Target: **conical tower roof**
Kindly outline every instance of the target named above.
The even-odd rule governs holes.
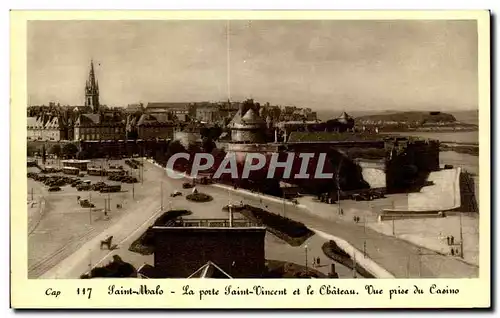
[[[233,119],[229,124],[228,127],[232,129],[260,129],[267,124],[259,115],[258,117],[257,113],[251,108],[242,116],[241,109],[237,112]]]
[[[339,122],[347,123],[348,122],[353,120],[353,118],[344,111],[338,118]]]
[[[243,124],[252,125],[266,124],[265,123],[265,122],[251,107],[242,118],[242,120]]]

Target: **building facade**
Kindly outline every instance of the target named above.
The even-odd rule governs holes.
[[[28,117],[27,120],[27,139],[30,140],[42,140],[42,133],[44,126],[42,116],[38,116],[36,117]]]
[[[121,140],[126,138],[126,127],[125,122],[117,113],[100,113],[98,114],[81,114],[75,123],[74,128],[74,140]]]
[[[62,117],[43,114],[39,116],[35,117],[27,117],[27,140],[35,140],[54,141],[67,140],[67,131],[66,126]]]
[[[202,122],[209,123],[215,123],[219,121],[220,120],[218,108],[213,106],[205,106],[203,107],[198,107],[196,110],[196,119]]]
[[[151,102],[146,105],[145,112],[151,114],[164,113],[168,113],[172,115],[177,121],[183,122],[189,120],[192,106],[190,103],[180,103],[158,102]]]
[[[143,140],[156,139],[172,139],[174,136],[174,123],[170,119],[168,114],[143,114],[140,118],[137,123],[137,128],[138,138]]]

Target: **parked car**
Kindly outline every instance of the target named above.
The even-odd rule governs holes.
[[[193,187],[193,184],[188,182],[184,183],[183,183],[182,187],[184,188],[182,189],[188,189]]]
[[[87,184],[81,184],[77,186],[77,190],[80,191],[86,191],[90,190],[91,186]]]
[[[169,196],[173,197],[182,196],[182,193],[179,191],[175,191]]]
[[[121,185],[108,185],[101,187],[102,188],[98,191],[102,193],[115,192],[120,192],[121,190]]]
[[[52,186],[54,187],[50,187],[48,191],[53,192],[59,191],[62,189],[58,186]]]
[[[370,201],[374,198],[369,194],[355,194],[354,196],[353,194],[354,200],[359,201]]]
[[[95,206],[94,204],[90,202],[86,199],[84,200],[80,200],[80,203],[81,207],[86,208],[94,208]]]

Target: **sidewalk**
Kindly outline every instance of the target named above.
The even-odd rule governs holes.
[[[354,223],[351,219],[337,218],[336,205],[328,205],[321,203],[314,206],[305,207],[303,202],[300,206],[288,201],[284,210],[282,199],[255,193],[222,185],[206,185],[214,190],[218,188],[221,192],[221,195],[225,195],[226,191],[230,191],[232,199],[238,201],[242,200],[246,203],[259,206],[261,199],[266,201],[267,210],[288,217],[304,224],[310,228],[341,238],[346,241],[358,251],[362,251],[366,247],[366,255],[395,277],[400,278],[410,277],[467,278],[478,277],[479,272],[478,266],[474,266],[452,257],[444,256],[425,248],[421,248],[401,239],[379,233],[368,227],[364,227]],[[392,198],[380,201],[384,204],[393,204]],[[366,215],[370,212],[365,211]]]
[[[404,198],[393,198],[396,196],[388,196],[390,197],[369,202],[364,201],[356,202],[348,200],[340,203],[345,214],[341,215],[338,214],[338,204],[331,205],[320,202],[311,197],[304,197],[299,199],[302,205],[319,217],[333,221],[340,221],[349,222],[361,228],[366,224],[366,227],[385,235],[395,237],[421,247],[443,254],[448,254],[450,258],[454,258],[450,255],[450,246],[447,245],[446,237],[452,235],[455,237],[455,241],[458,242],[460,235],[460,217],[457,215],[452,215],[442,218],[402,219],[394,221],[394,235],[393,233],[393,221],[385,221],[379,222],[377,216],[380,211],[386,207],[391,205],[393,201],[399,202],[399,206],[403,205]],[[464,261],[475,266],[479,266],[479,218],[468,216],[462,216],[462,224],[464,240]],[[353,221],[354,216],[360,217],[360,221],[357,225]]]

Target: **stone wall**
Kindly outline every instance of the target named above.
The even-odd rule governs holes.
[[[265,131],[263,130],[232,130],[231,133],[231,140],[234,142],[238,142],[259,143],[263,143],[266,141],[265,138]]]

